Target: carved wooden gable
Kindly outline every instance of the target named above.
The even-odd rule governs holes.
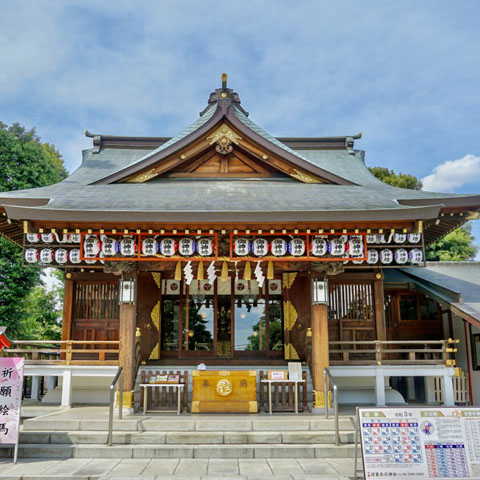
[[[332,183],[326,180],[301,170],[291,165],[277,156],[269,154],[257,144],[238,132],[225,121],[209,133],[170,157],[162,160],[145,170],[127,179],[127,182],[143,183],[157,177],[204,178],[224,177],[231,178],[283,177],[288,176],[296,179],[304,183]]]

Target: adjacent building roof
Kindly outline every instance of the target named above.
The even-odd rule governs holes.
[[[82,165],[64,181],[47,187],[0,193],[0,205],[11,220],[65,221],[76,222],[104,221],[125,222],[214,222],[348,221],[433,220],[438,218],[442,209],[449,208],[453,211],[477,211],[480,207],[480,196],[443,194],[396,188],[380,182],[369,171],[364,162],[364,152],[354,148],[354,142],[360,135],[318,138],[287,138],[283,140],[273,137],[256,125],[241,106],[238,95],[225,85],[211,94],[209,103],[198,119],[176,137],[116,137],[86,133],[93,138],[94,148],[83,151]],[[279,156],[294,167],[324,180],[324,183],[303,183],[297,179],[286,176],[279,178],[167,178],[159,176],[144,183],[127,183],[131,176],[160,163],[167,157],[178,153],[222,123],[226,122],[270,153]],[[464,222],[468,216],[459,217],[455,215],[431,224],[431,235],[426,231],[427,242],[441,236]]]
[[[449,307],[452,312],[480,328],[480,261],[453,262],[427,262],[426,268],[418,269],[393,269],[385,272],[385,283],[412,284],[414,288],[434,298],[441,303]]]

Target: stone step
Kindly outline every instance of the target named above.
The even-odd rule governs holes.
[[[354,458],[354,445],[337,446],[330,444],[283,444],[253,445],[246,444],[200,445],[114,445],[110,447],[104,444],[79,445],[61,444],[20,444],[19,449],[19,457],[26,458],[120,458],[124,459],[133,458],[146,458],[150,459],[163,458],[259,458]],[[11,448],[1,448],[0,456],[5,457],[11,456]]]
[[[121,445],[142,445],[146,444],[157,445],[193,445],[254,444],[326,444],[335,442],[335,434],[330,431],[295,431],[283,432],[279,431],[231,432],[176,432],[133,431],[129,432],[113,432],[113,443]],[[40,432],[24,431],[20,433],[20,444],[27,444],[105,444],[107,440],[107,432],[103,431]],[[342,443],[352,443],[354,432],[342,431],[340,437]]]
[[[285,417],[262,415],[246,418],[239,418],[235,416],[222,416],[196,417],[189,415],[179,415],[181,416],[143,417],[129,417],[123,420],[114,420],[114,431],[141,431],[164,432],[184,431],[191,432],[211,431],[215,432],[276,431],[334,431],[334,418],[327,419],[316,415],[302,415]],[[23,431],[108,431],[108,420],[76,420],[56,419],[55,415],[25,420],[23,426]],[[348,416],[342,416],[339,420],[339,429],[348,431],[355,430],[355,418]]]

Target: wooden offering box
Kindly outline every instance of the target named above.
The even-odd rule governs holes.
[[[193,389],[191,413],[258,413],[256,389],[256,371],[192,371],[193,385]]]

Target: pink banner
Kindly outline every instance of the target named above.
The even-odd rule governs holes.
[[[5,444],[16,444],[18,440],[20,420],[20,411],[22,396],[23,377],[24,367],[24,358],[0,358],[0,443]]]

